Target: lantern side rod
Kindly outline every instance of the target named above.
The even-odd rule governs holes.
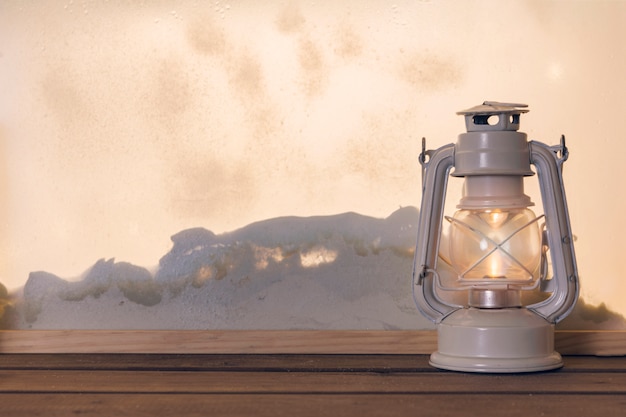
[[[420,160],[423,170],[422,197],[414,262],[413,275],[413,290],[415,303],[424,316],[436,323],[459,307],[445,303],[437,296],[435,288],[435,270],[439,247],[440,236],[448,175],[454,164],[454,144],[448,144],[432,152],[423,150]],[[427,162],[425,156],[429,157]]]
[[[551,322],[557,323],[566,317],[572,310],[577,300],[579,290],[577,269],[572,235],[562,176],[562,164],[567,157],[567,151],[563,139],[560,146],[552,147],[536,141],[529,142],[531,162],[537,169],[543,203],[547,229],[548,245],[551,255],[553,275],[552,280],[556,281],[552,295],[544,301],[528,306],[529,309],[539,314]],[[557,157],[559,152],[563,157]]]

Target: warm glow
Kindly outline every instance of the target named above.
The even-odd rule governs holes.
[[[490,271],[487,275],[488,278],[506,278],[506,271],[503,267],[503,263],[500,257],[492,256],[494,257],[490,257],[488,270]]]
[[[487,223],[491,229],[499,229],[502,225],[508,218],[509,213],[498,210],[486,210],[485,212],[480,214],[481,216]]]
[[[254,257],[256,262],[255,267],[260,270],[266,269],[269,266],[270,262],[279,263],[284,259],[283,252],[281,248],[277,247],[272,248],[253,245]]]
[[[307,251],[303,251],[300,256],[301,265],[306,268],[317,267],[321,265],[334,262],[338,256],[338,252],[327,248],[322,246],[317,246]]]
[[[618,121],[623,120],[626,79],[624,1],[522,1],[512,2],[472,1],[241,1],[231,2],[98,0],[86,2],[0,2],[0,212],[0,281],[12,290],[24,285],[31,271],[43,270],[74,278],[100,258],[111,258],[151,267],[171,248],[170,236],[185,228],[201,226],[219,233],[275,216],[334,214],[351,211],[384,218],[399,206],[419,205],[420,172],[417,160],[422,135],[431,149],[452,142],[465,126],[454,112],[486,99],[520,101],[531,105],[522,129],[533,139],[556,144],[561,133],[566,134],[570,153],[564,175],[583,293],[587,300],[626,314],[626,285],[620,260],[623,248],[608,238],[626,232],[626,197],[616,179],[626,178],[625,147]]]
[[[500,229],[502,225],[508,218],[508,213],[497,210],[488,210],[483,214],[481,215],[488,225],[491,230],[496,229]],[[488,272],[487,277],[492,278],[505,278],[507,272],[504,266],[505,264],[502,260],[502,256],[490,256],[488,263]],[[481,243],[481,250],[484,250],[483,247],[488,247],[488,245],[485,238]]]
[[[535,215],[530,209],[515,209],[510,211],[500,210],[458,210],[450,221],[450,255],[453,267],[457,270],[461,282],[496,278],[514,282],[526,283],[536,279],[541,255],[541,236],[539,226]]]

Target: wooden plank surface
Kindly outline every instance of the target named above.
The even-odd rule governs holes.
[[[338,354],[342,353],[357,354],[429,354],[437,348],[437,333],[431,330],[421,331],[398,330],[392,331],[364,331],[360,330],[322,331],[245,330],[241,331],[217,330],[166,331],[126,330],[29,330],[25,331],[0,331],[0,353],[172,353],[205,354],[233,353],[240,354]],[[626,331],[556,331],[555,344],[557,351],[567,355],[626,355]]]
[[[380,373],[399,372],[438,372],[428,364],[429,355],[404,355],[382,354],[365,355],[335,354],[330,355],[324,354],[303,355],[297,354],[195,354],[191,355],[185,354],[0,354],[0,370],[101,370],[206,371],[225,371],[290,372],[376,372]],[[626,358],[619,357],[564,356],[565,366],[557,371],[560,373],[573,372],[626,372]]]
[[[565,357],[565,367],[556,371],[514,375],[500,374],[472,374],[442,371],[429,367],[427,355],[261,355],[61,354],[0,354],[0,416],[56,416],[78,414],[90,416],[112,415],[121,416],[165,415],[280,416],[342,415],[347,416],[389,416],[406,415],[435,416],[470,415],[493,416],[565,415],[569,417],[601,415],[605,417],[626,415],[626,357]]]
[[[236,394],[204,395],[187,394],[174,396],[143,394],[67,394],[0,394],[4,417],[28,417],[43,415],[48,417],[78,415],[85,416],[131,416],[135,417],[152,416],[250,416],[263,417],[356,416],[360,417],[377,416],[423,416],[446,417],[450,416],[513,417],[548,416],[587,417],[591,416],[614,417],[624,417],[624,398],[610,395],[579,395],[574,399],[557,395],[546,395],[508,394],[502,395],[484,394],[462,395],[453,394],[425,395],[404,394],[392,395],[384,394],[352,395],[348,394],[302,395],[285,394],[265,395],[240,395]]]
[[[450,416],[513,417],[548,416],[587,417],[591,416],[614,417],[624,417],[624,398],[610,395],[578,395],[575,399],[558,395],[538,395],[516,394],[496,395],[490,394],[458,395],[454,394],[424,395],[405,394],[391,395],[372,394],[355,396],[347,394],[305,395],[282,394],[270,395],[240,395],[224,394],[207,396],[190,394],[174,396],[143,394],[134,395],[124,394],[68,394],[59,395],[51,394],[0,394],[0,400],[3,404],[3,416],[20,417],[43,415],[48,417],[77,415],[86,416],[131,416],[135,417],[152,416],[262,416],[283,417],[356,416],[360,417],[375,416],[423,416],[446,417]]]
[[[245,330],[241,331],[223,330],[158,331],[108,330],[32,330],[28,331],[0,331],[0,353],[181,353],[198,354],[235,353],[239,354],[298,353],[320,354],[343,353],[359,354],[376,353],[412,354],[429,352],[436,348],[436,334],[432,331],[370,331],[350,330],[346,331],[292,330]]]
[[[343,393],[391,393],[436,394],[441,392],[470,394],[476,392],[534,394],[570,394],[575,393],[626,394],[626,373],[617,373],[608,375],[603,373],[570,374],[565,377],[557,373],[518,375],[512,378],[508,375],[471,375],[456,373],[377,373],[337,372],[333,373],[301,372],[249,372],[129,371],[108,371],[97,378],[91,373],[71,371],[0,371],[0,391],[6,393],[63,393],[75,391],[86,393],[116,393],[121,392],[173,394],[177,393],[212,394],[238,393],[253,394],[280,393],[324,394]]]

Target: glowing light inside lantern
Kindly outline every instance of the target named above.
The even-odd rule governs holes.
[[[453,266],[458,272],[460,281],[490,279],[503,279],[516,282],[527,282],[538,278],[538,271],[541,259],[541,234],[537,219],[532,210],[523,208],[510,210],[460,210],[456,212],[453,218],[447,218],[450,222],[450,256]]]

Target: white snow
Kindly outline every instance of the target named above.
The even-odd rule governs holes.
[[[159,260],[159,269],[153,274],[145,268],[112,259],[98,261],[77,281],[70,281],[44,271],[32,272],[22,291],[16,296],[12,307],[4,309],[3,327],[17,329],[354,329],[433,329],[433,325],[418,313],[412,297],[411,278],[418,211],[411,206],[397,210],[384,220],[351,213],[330,216],[277,218],[254,223],[233,232],[217,235],[203,228],[186,229],[172,236],[173,248]],[[564,328],[586,328],[605,329],[626,328],[625,319],[602,306],[594,307],[581,301],[572,315],[560,325]]]
[[[283,217],[254,223],[233,232],[217,235],[203,228],[187,229],[172,236],[173,248],[159,260],[159,269],[153,275],[145,268],[109,259],[98,260],[79,281],[71,282],[48,272],[31,272],[10,324],[14,328],[57,329],[414,329],[431,327],[414,306],[411,294],[412,257],[418,213],[414,207],[398,209],[385,220],[349,213],[332,216],[302,217]]]

